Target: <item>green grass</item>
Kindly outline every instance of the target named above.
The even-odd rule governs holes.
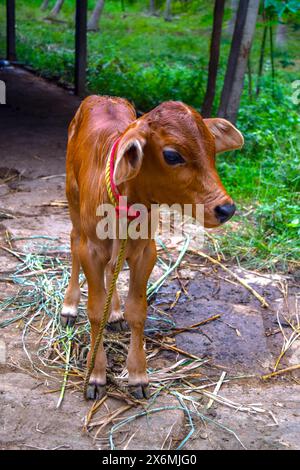
[[[244,151],[235,154],[231,154],[222,158],[219,165],[220,174],[228,190],[241,205],[240,215],[235,218],[239,223],[237,228],[226,230],[226,237],[222,239],[221,244],[224,252],[245,261],[252,267],[259,266],[268,268],[287,269],[290,260],[299,260],[299,245],[300,225],[299,202],[300,177],[299,112],[290,99],[290,86],[283,83],[284,77],[278,77],[279,82],[282,78],[282,83],[275,87],[275,91],[273,100],[270,80],[265,81],[264,90],[259,99],[252,102],[244,99],[239,118],[239,127],[243,130],[246,140]]]
[[[295,32],[291,27],[287,50],[275,53],[276,77],[274,86],[271,79],[270,60],[267,50],[260,98],[249,98],[247,79],[237,125],[246,136],[246,144],[242,151],[220,156],[218,160],[218,168],[226,187],[239,206],[239,213],[220,237],[221,249],[227,257],[236,257],[245,264],[255,267],[286,269],[292,261],[299,260],[300,217],[299,212],[299,114],[300,106],[292,103],[292,82],[300,79],[299,27]],[[90,92],[123,96],[133,101],[138,109],[146,111],[162,101],[170,99],[179,99],[200,109],[205,90],[207,75],[208,51],[212,17],[212,1],[192,1],[189,11],[185,12],[179,1],[175,3],[175,19],[168,24],[160,17],[150,17],[146,15],[146,1],[130,2],[125,0],[126,14],[121,13],[121,1],[107,0],[104,14],[101,23],[101,33],[89,33],[88,87]],[[30,65],[47,77],[55,77],[58,81],[71,83],[73,79],[74,29],[73,0],[67,0],[59,18],[66,23],[52,23],[43,21],[45,14],[39,11],[41,0],[29,0],[25,2],[17,2],[18,59]],[[255,86],[262,29],[259,22],[251,55],[252,79]],[[218,97],[222,86],[230,42],[224,33],[218,84]],[[4,24],[4,1],[0,0],[0,57],[5,52]],[[88,3],[91,10],[94,2]],[[226,10],[225,17],[230,15]]]

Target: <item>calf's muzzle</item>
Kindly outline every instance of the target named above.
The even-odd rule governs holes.
[[[236,210],[236,208],[235,204],[232,204],[229,203],[225,204],[216,206],[214,210],[216,217],[220,222],[220,223],[224,223],[230,219],[234,214]]]

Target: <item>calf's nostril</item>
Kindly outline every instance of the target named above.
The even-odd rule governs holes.
[[[225,222],[231,218],[234,215],[236,208],[235,204],[226,204],[222,205],[216,206],[214,210],[215,210],[216,217],[218,218],[221,223]]]

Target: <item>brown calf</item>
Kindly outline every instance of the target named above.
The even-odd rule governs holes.
[[[62,324],[71,325],[75,322],[80,295],[78,278],[81,265],[85,274],[88,285],[88,315],[91,325],[91,350],[93,349],[104,305],[106,292],[104,278],[106,273],[106,286],[110,283],[118,252],[119,240],[100,240],[96,233],[96,226],[99,220],[95,213],[99,205],[109,201],[105,183],[105,166],[112,147],[119,137],[113,177],[120,193],[127,196],[129,203],[143,203],[148,209],[152,203],[165,204],[192,204],[193,208],[198,204],[204,204],[205,227],[216,227],[230,218],[236,209],[222,184],[215,167],[215,154],[243,146],[243,137],[235,127],[224,119],[204,119],[192,108],[180,102],[165,102],[138,119],[130,103],[120,98],[91,96],[83,101],[70,125],[67,154],[67,174],[66,189],[73,228],[71,234],[72,270],[70,282],[65,295],[62,313]],[[136,397],[146,396],[148,383],[145,352],[143,346],[143,334],[147,308],[146,295],[147,282],[156,261],[156,243],[150,239],[127,240],[126,257],[130,271],[129,291],[125,306],[125,318],[131,328],[131,339],[127,361],[129,387]],[[99,398],[105,393],[106,375],[106,355],[101,342],[96,358],[95,365],[88,387],[87,398]],[[114,292],[109,322],[120,321],[123,317],[117,292]]]

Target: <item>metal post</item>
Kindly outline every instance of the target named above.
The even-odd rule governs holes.
[[[7,16],[7,60],[11,61],[15,61],[16,59],[16,45],[15,22],[15,0],[6,0]]]
[[[82,97],[85,93],[86,76],[87,54],[87,0],[76,0],[76,22],[75,45],[75,94]]]

